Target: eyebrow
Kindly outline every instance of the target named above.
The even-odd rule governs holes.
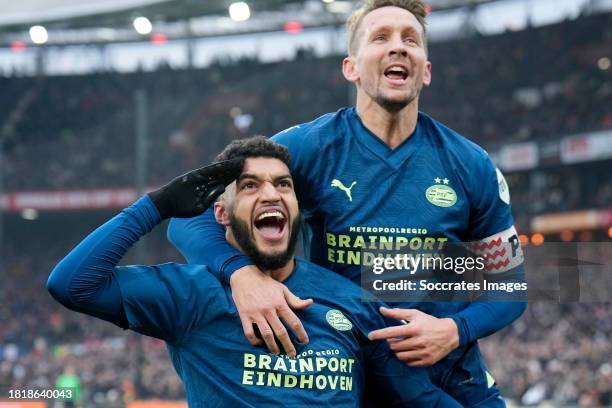
[[[259,181],[263,181],[263,178],[262,178],[255,174],[249,173],[243,173],[238,177],[237,182],[239,182],[245,179],[253,179]],[[273,178],[273,181],[278,181],[284,179],[292,179],[291,175],[289,173],[285,173],[285,174],[280,175]]]
[[[384,26],[377,27],[371,32],[370,36],[377,34],[384,31],[391,31],[392,27],[388,25],[384,25]],[[422,34],[418,29],[412,26],[409,26],[404,29],[400,30],[403,32],[408,31],[412,33],[417,35],[419,38],[423,35]]]

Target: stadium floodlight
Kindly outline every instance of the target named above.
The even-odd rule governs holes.
[[[250,17],[250,10],[248,4],[244,2],[234,2],[229,7],[229,14],[231,19],[236,22],[247,21]]]
[[[36,26],[32,26],[29,30],[29,33],[31,40],[34,44],[40,44],[38,45],[45,44],[48,40],[48,34],[47,30],[44,26],[38,25],[34,25]]]
[[[137,33],[143,35],[147,35],[151,33],[153,28],[152,24],[148,18],[146,17],[140,16],[142,17],[138,17],[133,20],[133,26]]]
[[[607,57],[603,57],[599,59],[597,64],[600,70],[604,71],[609,69],[611,65],[612,64],[610,59]]]
[[[325,3],[330,3],[334,2],[334,0],[321,0]]]

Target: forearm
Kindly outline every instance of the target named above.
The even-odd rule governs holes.
[[[228,283],[233,272],[247,265],[253,264],[250,258],[242,254],[235,248],[228,243],[225,237],[225,229],[215,219],[211,207],[204,213],[194,218],[173,218],[168,227],[167,235],[168,239],[181,253],[189,263],[207,265],[211,266],[211,270],[221,282]]]
[[[151,231],[160,221],[160,215],[148,197],[143,197],[134,204],[94,231],[79,244],[54,268],[47,282],[47,288],[54,298],[68,308],[104,319],[123,327],[127,326],[118,285],[113,276],[113,270],[129,248],[142,236]]]
[[[459,342],[461,346],[494,333],[505,327],[522,315],[527,305],[527,300],[526,291],[519,291],[510,293],[502,291],[495,291],[493,292],[486,292],[479,298],[463,310],[449,317],[453,319],[457,325],[459,334]],[[508,273],[494,281],[498,282],[503,282],[507,284],[525,284],[525,278],[524,271],[521,266],[516,270]]]
[[[368,399],[378,400],[376,405],[381,406],[420,408],[460,408],[461,406],[456,400],[440,388],[432,383],[426,368],[414,368],[408,367],[402,362],[390,356],[387,361],[386,368],[381,371],[376,370],[374,375],[370,374],[367,379],[373,383],[367,386],[372,388],[369,392]]]

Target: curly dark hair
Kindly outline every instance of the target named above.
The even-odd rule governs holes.
[[[288,149],[284,146],[273,141],[264,136],[254,136],[252,137],[233,141],[227,146],[224,149],[221,153],[216,156],[215,161],[219,161],[228,160],[239,157],[243,157],[244,159],[258,157],[276,158],[283,162],[289,169],[291,161],[290,155]]]

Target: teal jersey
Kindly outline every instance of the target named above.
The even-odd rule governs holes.
[[[504,178],[483,149],[425,114],[419,113],[415,132],[397,148],[391,149],[364,126],[353,107],[320,117],[312,122],[292,127],[274,136],[274,140],[288,147],[292,158],[291,169],[306,225],[305,251],[312,261],[359,283],[362,265],[377,255],[389,250],[414,250],[429,254],[450,243],[474,241],[480,243],[499,242],[501,248],[504,243],[519,242],[513,224],[509,195]],[[414,307],[436,316],[447,316],[466,308],[465,302],[427,302],[401,305],[404,307]],[[497,268],[489,269],[490,273],[498,275],[510,271],[522,273],[522,253],[519,248],[515,253],[508,251],[496,261]]]
[[[368,385],[378,400],[386,401],[384,406],[418,407],[461,407],[458,403],[431,383],[426,369],[411,369],[396,358],[384,341],[371,342],[366,338],[369,332],[393,322],[385,322],[373,303],[362,303],[360,288],[339,275],[301,259],[296,260],[293,272],[283,283],[298,296],[313,298],[314,304],[305,310],[297,312],[311,340],[307,345],[298,343],[296,338],[291,339],[297,347],[298,357],[274,356],[263,348],[252,346],[246,339],[229,287],[223,285],[212,275],[210,266],[176,264],[116,266],[126,251],[161,220],[153,203],[146,196],[92,233],[58,264],[48,280],[48,288],[56,299],[71,309],[105,319],[118,325],[166,341],[173,365],[184,384],[189,407],[312,407],[316,406],[359,407]]]

